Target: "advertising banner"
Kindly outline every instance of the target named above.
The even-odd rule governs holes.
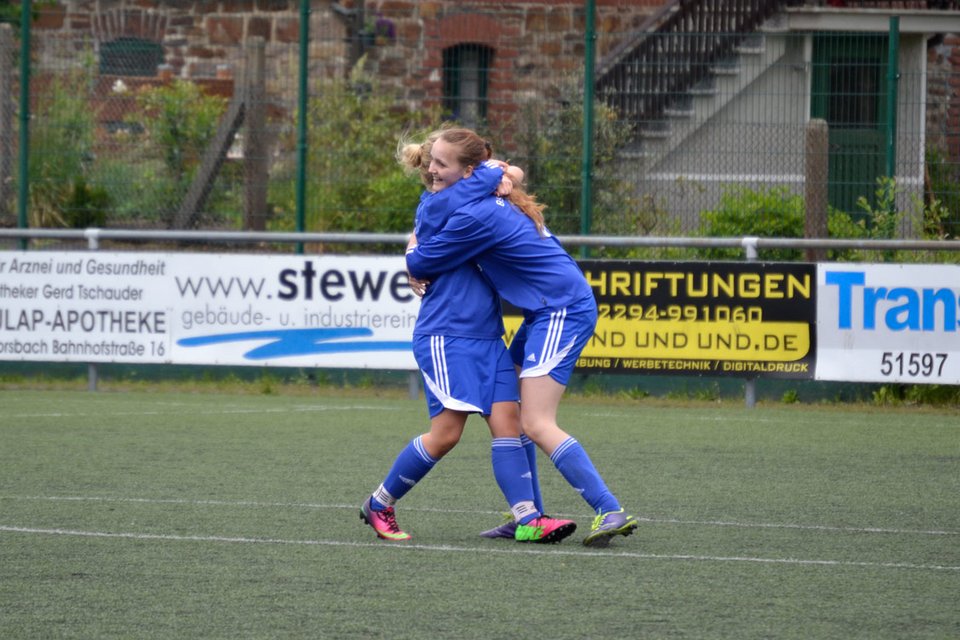
[[[815,319],[816,305],[814,264],[705,262],[585,261],[579,263],[597,298],[599,315],[596,333],[578,360],[578,370],[636,374],[798,378],[813,377],[816,340]],[[504,318],[509,336],[520,324],[520,315]]]
[[[857,264],[819,264],[818,269],[818,346],[816,379],[825,380],[960,384],[960,302],[960,265]]]
[[[420,304],[409,288],[403,256],[320,256],[165,253],[33,252],[0,252],[0,360],[198,364],[312,367],[337,367],[415,370],[410,340]]]
[[[409,288],[403,256],[326,256],[162,253],[0,251],[0,360],[313,367],[417,370],[410,344],[420,302]],[[960,384],[960,265],[828,264],[740,262],[586,261],[579,262],[598,302],[597,330],[576,364],[584,372],[786,378],[846,381]],[[522,320],[518,310],[505,308],[508,342]]]

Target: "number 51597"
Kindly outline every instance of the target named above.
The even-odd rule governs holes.
[[[883,352],[881,360],[880,373],[885,376],[910,376],[937,377],[941,376],[947,357],[947,353],[925,353]]]

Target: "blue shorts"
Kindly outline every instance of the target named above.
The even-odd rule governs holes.
[[[429,415],[433,418],[445,409],[489,415],[495,402],[519,402],[518,382],[515,369],[502,339],[475,339],[458,337],[414,335],[413,351],[424,380],[424,387]]]
[[[558,309],[547,309],[540,312],[526,314],[511,343],[509,351],[514,364],[521,368],[520,378],[549,375],[560,384],[567,385],[580,354],[593,335],[597,321],[597,309],[595,301],[591,298],[571,306]]]

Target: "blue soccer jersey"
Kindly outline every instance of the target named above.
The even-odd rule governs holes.
[[[470,260],[432,279],[423,298],[413,335],[438,335],[484,339],[500,339],[504,333],[499,298],[490,285],[481,275],[476,264]],[[443,225],[450,213],[461,204],[493,192],[502,177],[502,170],[485,168],[470,179],[463,180],[437,193],[424,193],[417,210],[414,232],[418,241],[429,240]]]
[[[434,417],[445,409],[490,414],[493,403],[518,401],[517,377],[502,339],[504,331],[499,297],[473,262],[466,262],[430,281],[423,299],[414,332],[414,355],[424,377],[424,390],[430,416]],[[444,224],[451,212],[459,205],[493,192],[502,177],[502,170],[483,168],[470,179],[463,180],[437,193],[424,193],[417,210],[414,231],[418,241],[431,238]]]
[[[414,232],[419,242],[426,241],[442,228],[450,214],[459,207],[491,195],[502,180],[503,170],[491,160],[475,168],[470,178],[461,180],[447,188],[435,193],[426,191],[422,194],[415,218]]]
[[[464,264],[478,263],[485,276],[504,299],[528,312],[566,307],[593,298],[592,291],[578,265],[548,230],[540,236],[533,221],[502,198],[489,196],[457,208],[447,219],[443,228],[407,252],[407,269],[417,279],[433,279]]]

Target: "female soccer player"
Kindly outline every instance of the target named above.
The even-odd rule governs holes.
[[[638,525],[636,517],[628,515],[604,482],[581,444],[558,426],[556,418],[558,406],[579,354],[592,336],[597,321],[597,307],[591,289],[578,266],[543,223],[542,207],[531,198],[518,209],[502,198],[488,195],[457,207],[445,220],[441,229],[407,249],[407,269],[414,278],[431,281],[465,265],[476,263],[499,295],[524,311],[524,319],[510,346],[510,355],[519,370],[522,430],[546,453],[563,476],[582,496],[596,512],[590,533],[582,540],[586,546],[606,546],[615,535],[630,535]],[[450,167],[477,166],[482,159],[477,149],[483,149],[483,140],[470,130],[456,129],[439,131],[430,151],[437,164]],[[454,171],[434,179],[445,181],[446,187],[469,175]],[[422,216],[432,219],[445,216],[434,211],[433,202],[427,199]]]
[[[359,516],[383,539],[401,541],[411,537],[398,526],[394,504],[428,473],[437,462],[459,442],[469,413],[481,413],[487,420],[493,439],[491,455],[495,477],[511,509],[514,523],[509,532],[517,541],[546,543],[557,542],[575,532],[576,522],[545,517],[521,437],[516,374],[502,339],[503,329],[499,299],[473,264],[464,264],[432,280],[423,298],[414,333],[414,354],[423,375],[431,422],[430,431],[417,437],[400,452],[382,483],[364,503]],[[426,202],[432,202],[439,211],[449,211],[464,202],[495,190],[504,172],[494,164],[477,180],[467,181],[455,189],[446,189],[459,181],[451,176],[469,177],[476,166],[442,167],[432,161],[422,176],[429,191],[424,194],[417,212],[414,237],[430,238],[437,229],[436,220],[424,215]],[[419,145],[405,146],[401,161],[413,168],[427,168],[430,142]],[[504,537],[504,527],[489,531],[487,537]],[[502,194],[513,185],[507,181],[498,191]]]

